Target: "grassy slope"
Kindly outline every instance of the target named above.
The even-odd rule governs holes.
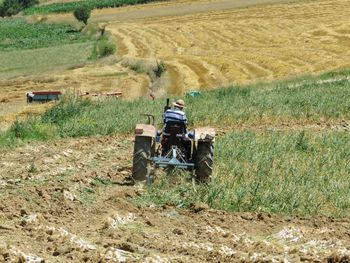
[[[80,33],[76,32],[74,28],[68,25],[55,25],[43,23],[29,24],[23,19],[5,19],[0,21],[0,78],[6,78],[18,76],[45,72],[63,67],[67,67],[73,65],[86,61],[91,54],[93,43],[86,37]]]
[[[347,195],[350,184],[347,179],[350,171],[349,160],[350,134],[346,132],[328,130],[323,132],[299,131],[255,131],[246,131],[235,130],[217,139],[215,157],[215,177],[210,185],[194,187],[189,181],[185,180],[178,185],[169,184],[167,180],[161,180],[136,201],[145,204],[155,203],[157,204],[172,203],[183,208],[193,202],[202,201],[213,207],[233,211],[261,211],[305,215],[322,214],[339,216],[350,214],[350,200]],[[244,87],[231,87],[205,93],[202,97],[186,99],[189,117],[194,126],[205,124],[216,126],[225,126],[234,128],[236,124],[244,123],[248,126],[263,123],[277,124],[283,121],[291,122],[298,121],[317,122],[321,120],[336,121],[350,118],[350,105],[348,100],[350,93],[350,81],[343,78],[350,76],[349,70],[338,73],[330,73],[315,79],[311,78],[295,81]],[[131,102],[110,100],[99,102],[94,102],[69,99],[45,113],[41,118],[15,123],[10,130],[0,136],[0,146],[18,143],[22,140],[41,140],[61,137],[88,136],[99,134],[120,133],[130,132],[140,119],[139,114],[143,112],[150,112],[159,116],[164,100],[149,101],[141,100]],[[340,80],[331,83],[321,81],[330,77]]]
[[[335,82],[316,83],[321,79],[294,81],[243,87],[231,87],[210,91],[197,98],[185,98],[188,105],[186,110],[190,121],[190,126],[199,126],[208,125],[227,128],[242,124],[249,125],[259,123],[277,124],[283,122],[316,122],[320,120],[340,120],[350,118],[350,107],[348,98],[350,94],[350,84],[348,80],[341,79]],[[139,99],[133,102],[110,100],[93,102],[77,100],[66,100],[45,114],[42,119],[36,121],[37,125],[51,125],[57,132],[51,136],[60,137],[75,137],[79,136],[104,135],[112,133],[124,133],[131,132],[135,124],[143,120],[140,114],[144,112],[154,114],[157,118],[158,123],[161,124],[162,119],[160,114],[163,108],[164,100],[160,99],[153,101]],[[342,78],[350,72],[343,72],[334,78]],[[321,78],[327,78],[327,74]],[[25,135],[22,139],[26,139]]]
[[[92,45],[89,41],[88,43],[80,43],[57,46],[30,50],[12,51],[4,52],[0,53],[0,78],[7,78],[32,74],[37,74],[71,66],[87,61],[88,57],[91,55],[92,49]]]
[[[14,19],[5,19],[0,21],[0,50],[2,51],[26,49],[32,49],[52,46],[56,46],[64,44],[83,42],[87,41],[86,37],[79,32],[75,30],[75,28],[69,25],[50,24],[42,22],[31,24],[26,22],[25,19],[18,18]]]

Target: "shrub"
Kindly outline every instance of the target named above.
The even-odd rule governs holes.
[[[37,0],[4,0],[4,1],[0,7],[0,16],[4,17],[5,16],[10,16],[18,14],[21,11],[26,8],[28,8],[34,5],[39,3],[39,1]]]
[[[22,121],[20,120],[16,120],[11,127],[9,131],[9,133],[13,135],[13,137],[18,139],[25,140],[47,140],[56,137],[56,132],[55,127],[49,124],[42,123],[37,119],[32,117],[27,120]]]
[[[100,58],[108,56],[114,54],[116,50],[116,45],[112,42],[107,39],[103,38],[98,41],[96,49],[97,51],[97,56]]]
[[[162,74],[166,71],[166,67],[164,63],[165,62],[160,61],[162,62],[158,62],[157,60],[157,65],[155,69],[153,69],[153,71],[156,77],[159,77],[157,78],[161,77]]]
[[[0,14],[2,17],[6,16],[10,16],[14,15],[18,13],[22,10],[22,6],[20,4],[18,0],[5,0],[1,6],[0,9]]]
[[[85,6],[81,6],[83,7],[77,7],[79,8],[75,9],[73,13],[75,18],[79,21],[82,21],[86,26],[87,24],[87,22],[90,17],[91,13],[91,9]]]
[[[35,5],[39,3],[39,0],[20,0],[18,1],[22,4],[23,8],[28,8]]]

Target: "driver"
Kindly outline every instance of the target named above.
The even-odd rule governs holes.
[[[185,128],[185,133],[187,133],[186,128],[188,121],[186,115],[187,114],[183,111],[185,107],[185,104],[183,100],[181,99],[180,99],[173,103],[174,108],[172,109],[168,109],[164,114],[164,124],[166,125],[173,122],[183,123]]]

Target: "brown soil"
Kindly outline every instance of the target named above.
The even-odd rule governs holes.
[[[135,186],[129,185],[127,179],[130,174],[130,158],[132,151],[132,138],[128,136],[106,137],[60,140],[47,143],[31,143],[13,150],[0,151],[0,262],[61,262],[232,262],[324,262],[335,259],[327,262],[349,262],[349,231],[350,223],[348,219],[317,218],[307,219],[298,217],[253,213],[230,213],[211,209],[203,204],[193,204],[192,208],[187,210],[169,206],[158,208],[152,205],[148,207],[141,207],[133,203],[133,197],[140,196],[146,187],[139,185]]]

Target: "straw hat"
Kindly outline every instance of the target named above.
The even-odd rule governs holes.
[[[180,108],[185,108],[185,102],[181,99],[180,99],[175,102],[173,102],[173,105]]]

